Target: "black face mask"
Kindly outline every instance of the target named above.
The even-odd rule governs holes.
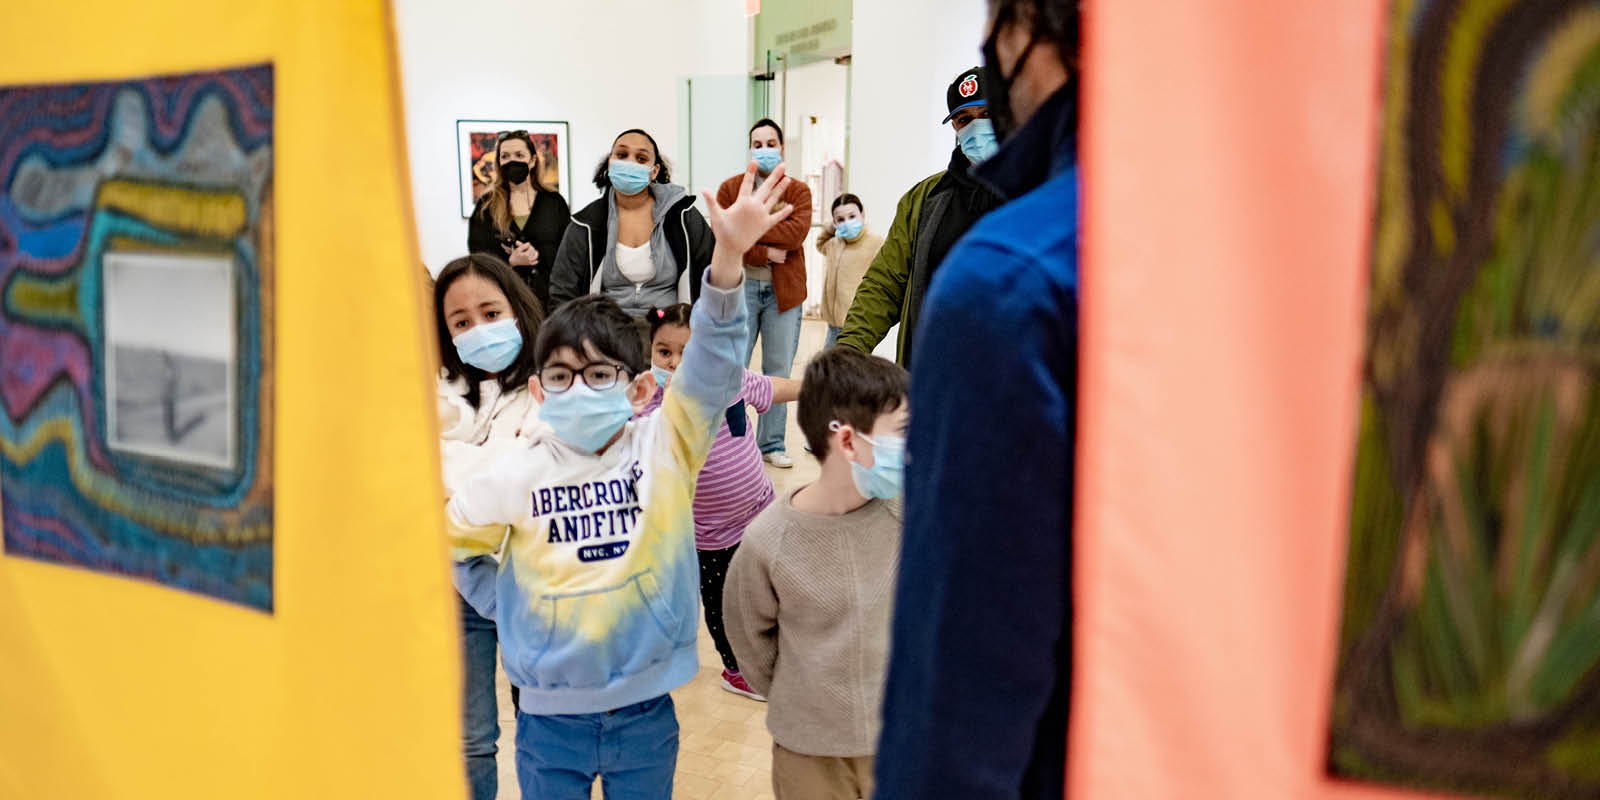
[[[501,173],[507,182],[511,184],[517,184],[526,180],[530,173],[530,166],[527,162],[511,161],[500,165]]]
[[[1010,99],[1011,82],[1021,70],[1039,40],[1039,35],[1035,33],[1017,60],[1010,76],[1005,75],[1001,68],[997,47],[997,37],[1006,20],[997,19],[991,32],[984,42],[982,48],[985,72],[989,80],[989,87],[986,93],[989,113],[997,140],[1003,143],[1018,127]]]

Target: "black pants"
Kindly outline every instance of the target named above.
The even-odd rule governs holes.
[[[715,647],[726,669],[730,671],[737,671],[738,667],[724,628],[722,607],[724,585],[729,564],[738,548],[737,544],[721,550],[697,550],[700,567],[700,588],[706,623]]]

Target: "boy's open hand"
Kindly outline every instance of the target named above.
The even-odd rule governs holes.
[[[776,211],[770,211],[774,198],[781,198],[789,183],[785,165],[779,164],[758,189],[754,185],[757,166],[753,160],[748,164],[737,198],[727,209],[720,208],[710,191],[703,191],[711,227],[716,241],[708,278],[711,284],[720,288],[731,288],[739,284],[743,270],[742,257],[765,233],[792,213],[794,207],[788,204]]]

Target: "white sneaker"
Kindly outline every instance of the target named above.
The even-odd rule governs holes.
[[[783,451],[775,451],[763,455],[763,460],[768,464],[781,469],[791,469],[794,465],[793,460]]]

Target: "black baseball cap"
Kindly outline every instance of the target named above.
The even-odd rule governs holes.
[[[986,81],[982,68],[975,66],[959,74],[947,89],[947,106],[949,113],[940,124],[948,123],[960,109],[972,107],[982,107],[987,105],[984,88]]]

